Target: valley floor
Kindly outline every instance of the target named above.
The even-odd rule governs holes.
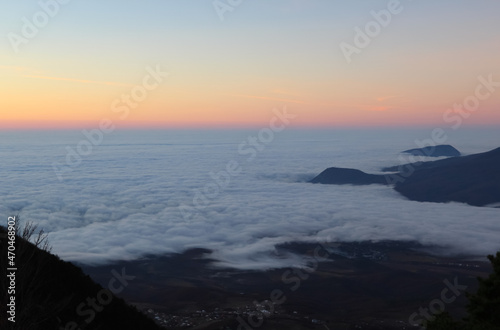
[[[211,261],[204,257],[209,251],[197,249],[178,255],[160,256],[96,267],[82,267],[92,278],[103,285],[108,282],[112,270],[123,271],[130,277],[125,290],[119,295],[153,318],[161,325],[168,329],[391,329],[419,329],[414,325],[431,316],[433,311],[443,309],[458,317],[463,316],[467,302],[465,291],[474,292],[477,287],[477,276],[485,277],[492,271],[486,256],[477,258],[465,257],[440,257],[430,254],[421,246],[411,243],[393,242],[365,243],[310,244],[298,243],[284,245],[278,248],[311,257],[312,262],[309,268],[294,268],[263,271],[244,271],[211,267]]]

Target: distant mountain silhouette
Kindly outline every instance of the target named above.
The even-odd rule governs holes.
[[[483,206],[500,202],[500,147],[489,152],[428,162],[420,162],[385,168],[384,170],[401,173],[386,175],[379,175],[369,174],[354,169],[330,168],[324,171],[312,180],[311,183],[364,185],[369,184],[388,184],[388,182],[395,182],[394,189],[410,200],[432,202],[449,202],[453,201],[465,203],[475,206]],[[406,174],[410,168],[411,174]]]
[[[430,146],[422,148],[412,149],[401,152],[404,153],[408,153],[417,156],[440,157],[442,156],[455,157],[461,156],[461,153],[457,149],[450,145],[438,145],[436,146]]]
[[[362,171],[356,169],[342,168],[333,167],[325,170],[317,176],[312,180],[310,182],[314,183],[331,184],[349,184],[358,185],[381,184],[387,184],[387,181],[384,175],[380,175],[368,174]]]
[[[398,182],[395,186],[395,190],[411,200],[437,202],[448,202],[452,201],[461,202],[476,206],[482,206],[500,202],[500,147],[488,152],[455,158],[451,158],[430,162],[421,163],[415,166],[415,172],[408,177],[403,182]]]

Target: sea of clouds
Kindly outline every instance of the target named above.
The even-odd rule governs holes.
[[[68,146],[73,149],[84,136],[78,131],[38,132],[0,132],[0,170],[2,174],[0,189],[0,213],[5,224],[8,216],[19,214],[23,221],[32,221],[48,232],[53,251],[63,259],[90,264],[106,263],[115,260],[132,259],[151,254],[177,253],[196,247],[211,249],[219,265],[245,269],[260,269],[301,264],[305,261],[297,256],[278,253],[276,244],[295,241],[328,242],[342,241],[391,240],[416,241],[426,245],[439,246],[441,252],[483,256],[500,250],[500,209],[470,206],[458,203],[439,204],[408,201],[389,187],[377,185],[365,186],[314,185],[306,182],[330,166],[357,168],[372,173],[378,173],[382,167],[403,163],[399,151],[416,147],[415,139],[429,139],[431,130],[293,130],[289,129],[275,135],[252,159],[237,150],[251,136],[256,136],[260,130],[185,131],[179,130],[133,131],[117,131],[109,135],[74,167],[59,180],[51,165],[55,162],[64,163]],[[450,135],[448,141],[464,153],[484,152],[499,147],[500,130],[463,130]],[[241,171],[202,207],[194,208],[193,199],[200,190],[215,181],[209,172],[216,174],[224,170],[229,162],[237,163]],[[187,218],[179,208],[183,205],[195,210]]]

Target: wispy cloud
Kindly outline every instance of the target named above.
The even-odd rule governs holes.
[[[362,108],[362,109],[368,111],[386,111],[391,109],[394,107],[384,106],[367,106]]]
[[[223,95],[246,98],[259,99],[270,100],[284,102],[290,103],[305,104],[309,104],[308,102],[300,101],[301,100],[289,99],[281,98],[262,96],[253,95],[239,94],[229,94],[227,93]]]
[[[375,99],[379,102],[382,102],[393,99],[404,98],[403,96],[385,96],[383,97],[379,97]]]
[[[279,89],[274,89],[270,91],[271,93],[276,94],[286,95],[296,97],[300,97],[300,95],[298,95],[295,93],[293,93],[285,89],[277,88]]]
[[[22,77],[37,79],[53,80],[64,81],[89,84],[95,84],[113,86],[129,86],[127,87],[133,86],[135,85],[129,84],[106,81],[96,81],[92,80],[76,79],[73,78],[55,77],[39,75],[25,75]]]
[[[362,110],[367,111],[374,111],[381,112],[391,110],[397,108],[394,104],[393,106],[394,102],[390,102],[391,100],[400,99],[405,99],[405,96],[391,95],[389,96],[384,96],[375,98],[372,102],[368,102],[364,104],[358,104],[353,106],[355,106]],[[398,104],[400,103],[402,102],[398,102]]]

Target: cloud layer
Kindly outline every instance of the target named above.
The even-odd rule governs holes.
[[[0,170],[3,175],[0,211],[6,222],[7,216],[19,213],[24,221],[35,221],[49,233],[53,251],[63,259],[88,263],[103,263],[121,259],[132,259],[148,254],[179,252],[195,247],[210,248],[221,265],[250,269],[292,265],[302,262],[297,256],[278,254],[274,245],[289,241],[317,241],[410,240],[443,247],[445,252],[485,255],[500,249],[500,209],[471,207],[457,203],[441,204],[411,202],[386,186],[343,186],[315,185],[305,182],[329,166],[353,167],[370,172],[379,171],[381,167],[399,164],[398,152],[413,147],[415,138],[426,137],[427,131],[393,132],[371,131],[286,131],[279,135],[250,161],[247,156],[238,154],[238,145],[256,131],[197,132],[181,131],[126,132],[122,131],[111,135],[59,183],[50,163],[64,160],[66,146],[74,146],[83,138],[80,132],[36,133],[2,133]],[[192,205],[195,192],[214,182],[209,173],[222,171],[229,161],[237,161],[242,170],[206,207],[198,208],[191,219],[185,219],[179,209],[179,205]],[[465,153],[486,151],[495,147],[494,132],[465,133],[452,144]]]

